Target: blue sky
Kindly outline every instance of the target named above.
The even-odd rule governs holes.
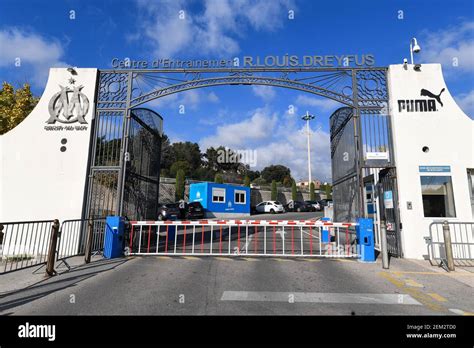
[[[109,68],[112,58],[129,58],[139,60],[151,60],[155,58],[226,58],[245,55],[254,56],[277,55],[374,54],[377,67],[401,63],[405,57],[409,59],[409,42],[411,37],[416,36],[423,50],[415,59],[420,62],[442,64],[449,89],[467,114],[474,116],[474,0],[389,1],[371,0],[361,1],[235,0],[184,1],[106,0],[67,0],[33,1],[1,0],[0,5],[0,79],[17,84],[30,82],[36,95],[42,94],[49,66],[67,66]],[[335,102],[300,92],[279,88],[247,86],[222,86],[195,90],[166,97],[149,105],[165,117],[165,131],[173,141],[187,140],[198,142],[204,151],[207,146],[223,144],[238,149],[257,150],[257,170],[271,163],[290,166],[296,179],[306,176],[306,143],[302,132],[304,124],[297,116],[308,110],[319,117],[313,122],[312,147],[313,176],[326,180],[330,179],[330,169],[328,117],[339,106]],[[295,105],[297,115],[288,115],[288,105]],[[177,12],[185,11],[186,21],[177,20]],[[14,66],[16,57],[21,57],[21,67]],[[294,10],[294,19],[288,19],[288,10]],[[179,105],[185,105],[185,114],[179,114]],[[459,66],[452,66],[453,58],[457,58]],[[75,11],[75,19],[70,19],[70,11]]]

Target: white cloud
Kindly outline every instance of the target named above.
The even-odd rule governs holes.
[[[219,99],[217,95],[213,92],[208,93],[201,90],[193,89],[173,94],[153,100],[146,104],[145,105],[149,107],[162,108],[174,108],[178,109],[180,106],[184,106],[185,110],[189,108],[191,110],[197,110],[198,106],[202,103],[209,102],[214,103],[218,103]]]
[[[422,34],[422,40],[418,41],[422,49],[420,56],[423,62],[430,63],[441,63],[446,68],[450,70],[469,71],[474,71],[474,38],[472,34],[474,30],[474,21],[461,23],[459,25],[435,32],[429,32],[425,30]],[[454,59],[457,59],[458,66],[453,65]]]
[[[307,178],[307,141],[304,122],[297,122],[297,117],[287,114],[279,115],[266,107],[254,110],[246,120],[217,127],[215,134],[201,139],[200,147],[204,150],[211,146],[227,146],[236,150],[257,150],[257,167],[252,169],[262,169],[266,166],[273,164],[280,164],[290,167],[294,179]],[[312,175],[328,182],[331,176],[330,143],[330,138],[329,134],[320,129],[313,131],[310,139],[311,147]],[[313,123],[312,128],[317,129],[317,125]]]
[[[27,32],[17,28],[8,28],[0,31],[0,45],[2,53],[0,55],[0,67],[10,67],[18,69],[25,69],[25,75],[30,75],[32,79],[27,81],[36,86],[44,86],[48,76],[50,67],[64,67],[69,65],[62,61],[64,54],[64,50],[61,44],[55,40],[49,40],[35,33]],[[16,58],[19,58],[21,63],[20,67],[15,67]]]
[[[303,106],[315,107],[322,112],[332,112],[344,105],[333,100],[328,98],[324,98],[314,97],[306,95],[299,95],[296,99],[295,104]]]
[[[469,91],[471,92],[461,94],[455,97],[455,99],[457,103],[461,108],[469,117],[474,119],[474,90]]]
[[[257,143],[263,140],[271,138],[272,132],[276,124],[277,118],[276,113],[272,114],[265,108],[258,108],[250,118],[236,123],[219,126],[217,127],[215,135],[209,136],[201,139],[200,144],[201,148],[206,149],[211,146],[228,146],[232,148],[239,148]]]
[[[213,54],[226,57],[230,57],[240,51],[240,47],[237,39],[244,36],[247,27],[263,31],[272,31],[281,27],[287,18],[287,9],[296,10],[292,0],[274,0],[270,1],[264,0],[241,0],[237,1],[225,0],[206,0],[203,5],[203,10],[194,14],[189,11],[189,4],[182,0],[152,2],[141,0],[137,0],[139,11],[138,21],[139,25],[138,33],[130,34],[126,37],[132,40],[146,40],[151,44],[152,52],[156,57],[163,58],[172,57],[185,51],[189,53],[204,55]]]
[[[258,85],[252,85],[252,90],[255,95],[261,98],[266,102],[270,101],[271,100],[276,96],[276,92],[274,88],[270,86]]]

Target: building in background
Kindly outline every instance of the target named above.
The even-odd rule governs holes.
[[[189,202],[200,202],[205,210],[206,217],[213,218],[231,218],[237,216],[250,215],[250,201],[251,199],[249,187],[207,182],[200,183],[194,183],[190,185],[189,194]]]
[[[298,181],[296,184],[299,188],[304,189],[308,189],[309,191],[309,187],[310,185],[308,181]],[[315,189],[320,189],[321,185],[322,184],[320,180],[318,180],[316,179],[311,181],[314,183]]]

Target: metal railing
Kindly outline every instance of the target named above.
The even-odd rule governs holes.
[[[88,229],[91,233],[90,253],[97,253],[103,251],[104,246],[105,220],[104,218],[86,220],[82,219],[64,220],[59,226],[59,221],[52,220],[30,221],[12,222],[0,223],[0,274],[35,266],[45,265],[47,263],[54,267],[54,261],[63,261],[69,269],[66,259],[68,258],[85,254],[86,250]],[[52,233],[54,228],[56,228],[56,234]]]
[[[84,255],[85,251],[88,228],[91,228],[92,234],[91,253],[97,253],[103,251],[104,245],[105,219],[100,218],[86,220],[84,219],[75,219],[63,221],[60,228],[57,251],[56,256],[56,260],[64,260],[70,257]]]
[[[455,260],[458,265],[474,265],[474,222],[435,221],[430,224],[429,229],[429,239],[427,237],[428,249],[430,260],[434,260],[439,263],[447,259],[445,244],[443,233],[443,224],[447,223],[449,230],[449,235],[451,240],[453,260]]]
[[[0,229],[3,233],[3,239],[0,245],[0,253],[1,257],[0,264],[0,273],[4,273],[16,270],[46,263],[51,233],[54,224],[54,220],[42,220],[40,221],[12,222],[0,223]]]
[[[336,257],[356,257],[360,255],[355,232],[356,223],[325,223],[318,221],[289,221],[239,220],[201,220],[197,221],[131,221],[131,225],[127,243],[131,255],[188,255],[207,256],[211,255],[240,256]]]

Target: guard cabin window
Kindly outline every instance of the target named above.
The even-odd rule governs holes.
[[[215,203],[225,203],[225,189],[221,188],[212,188],[212,202]]]
[[[234,201],[236,204],[246,204],[246,191],[240,190],[235,190],[235,194]]]
[[[422,199],[423,201],[424,217],[430,217],[434,218],[443,217],[456,217],[455,210],[452,182],[451,176],[421,176]]]

